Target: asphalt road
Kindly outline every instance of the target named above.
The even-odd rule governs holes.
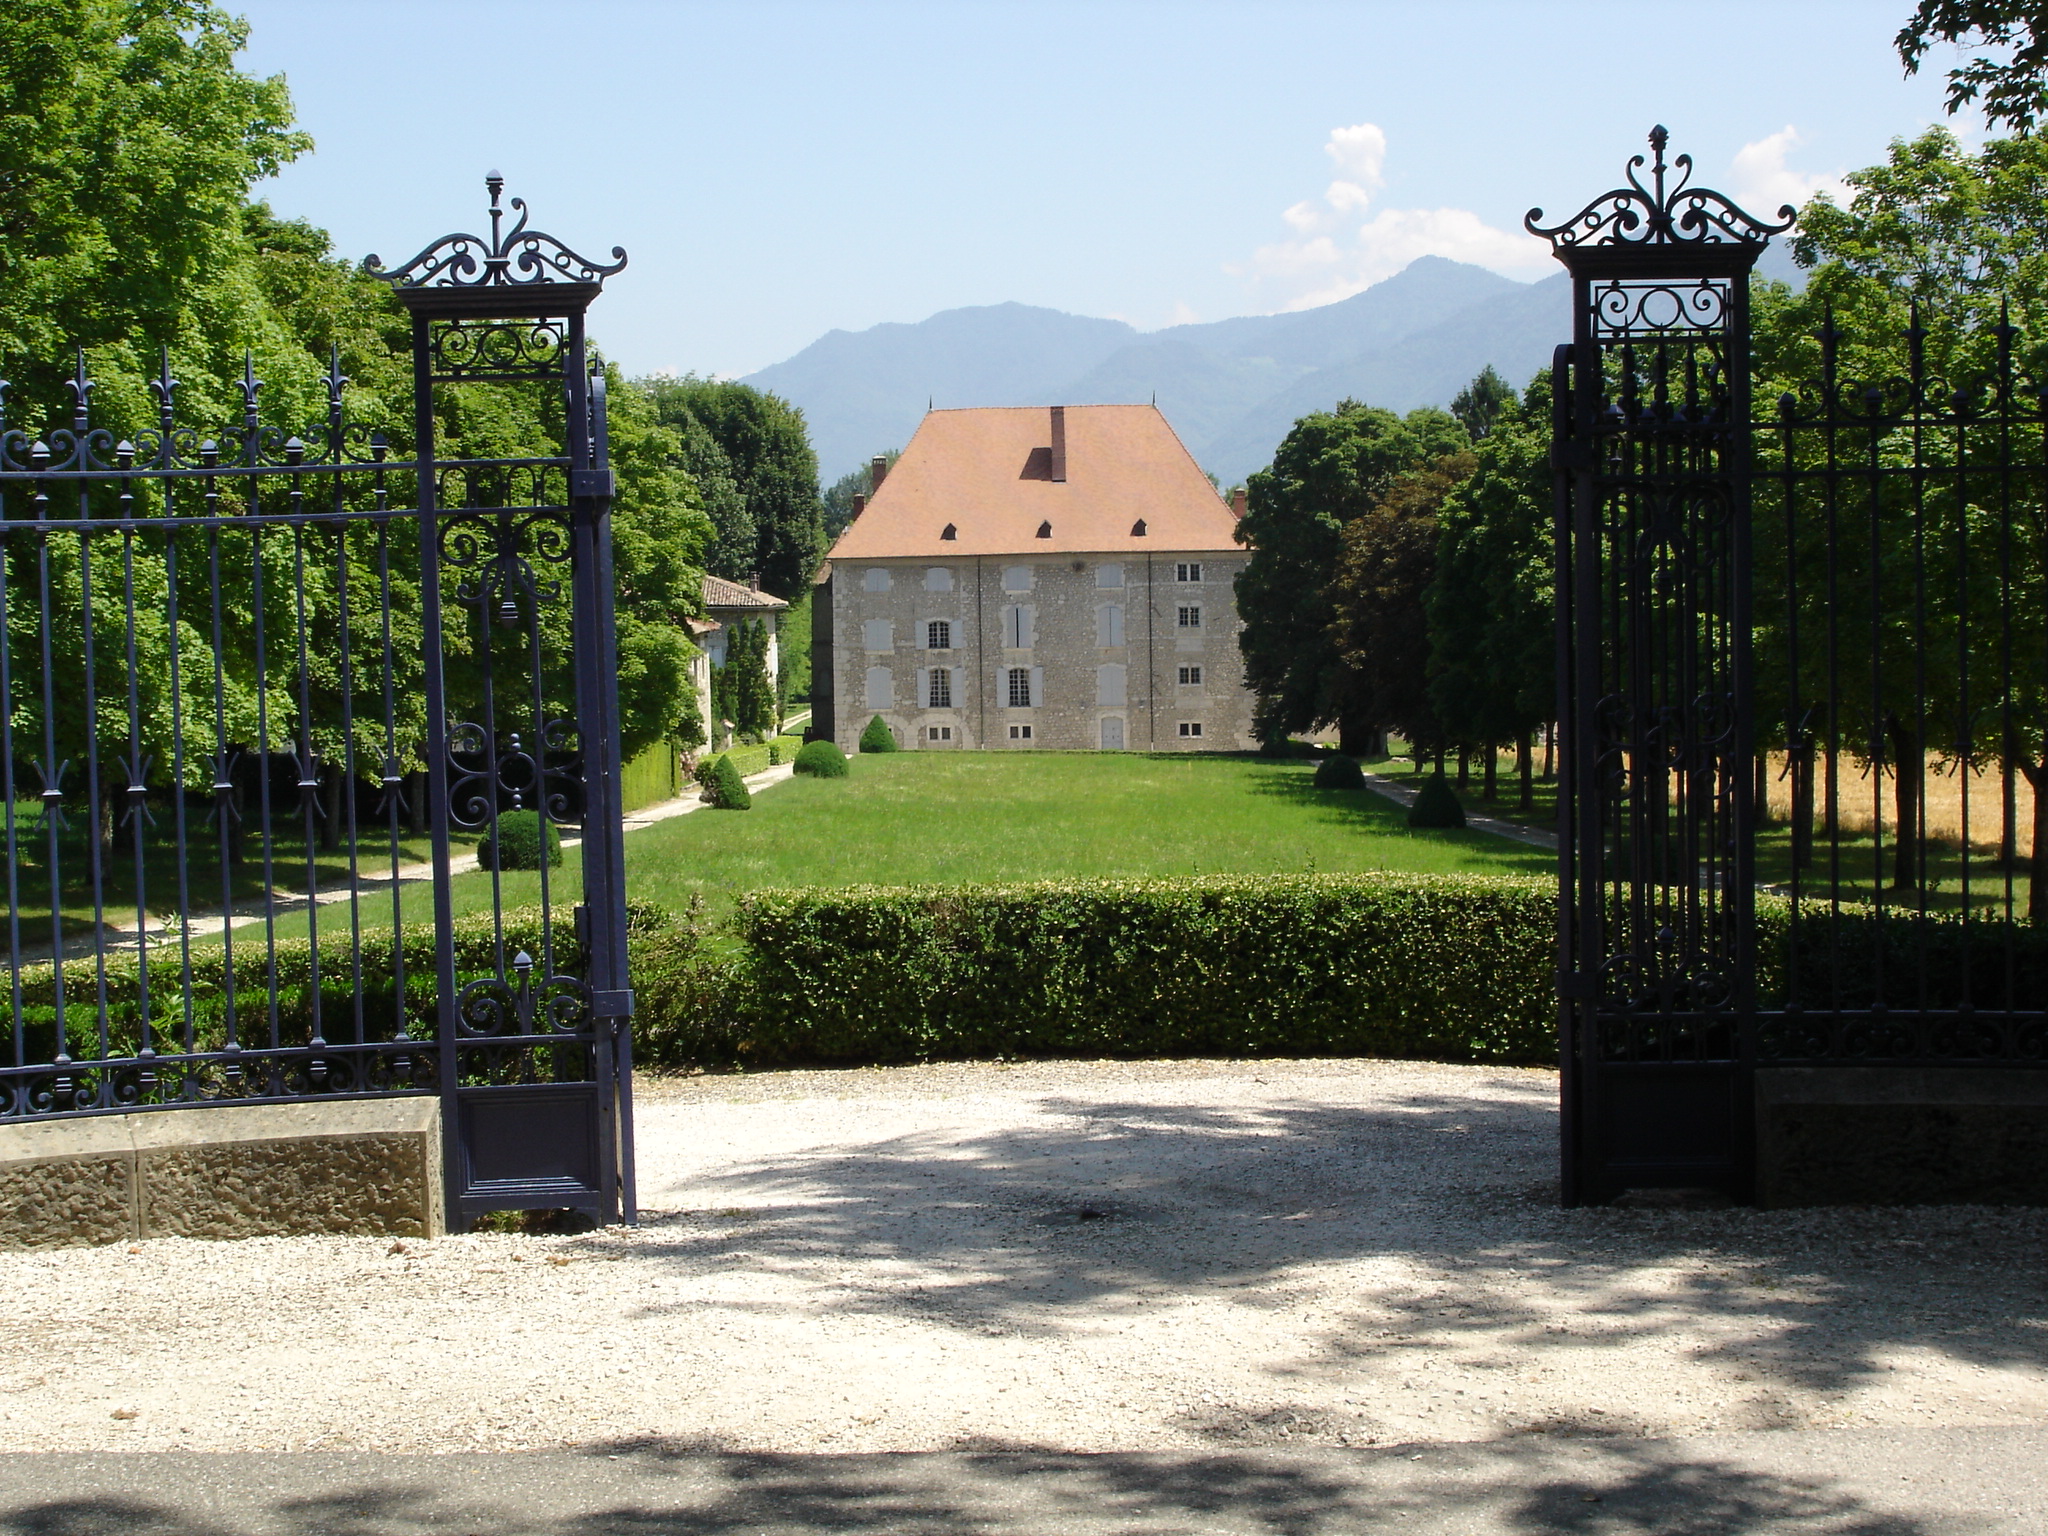
[[[1713,1536],[1757,1532],[1822,1536],[2033,1536],[2048,1530],[2048,1430],[2027,1427],[1930,1430],[1773,1431],[1678,1440],[1540,1438],[1401,1448],[1077,1455],[999,1449],[876,1455],[746,1455],[660,1444],[600,1445],[581,1452],[437,1455],[132,1453],[0,1456],[0,1532],[42,1536],[622,1536],[887,1532],[894,1536],[1162,1536],[1166,1533],[1275,1536],[1394,1531],[1419,1536],[1516,1536],[1545,1531],[1591,1536]]]

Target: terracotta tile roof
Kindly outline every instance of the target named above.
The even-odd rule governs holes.
[[[706,608],[727,610],[740,609],[781,610],[789,608],[787,602],[768,593],[714,576],[706,574],[702,577],[702,599]]]
[[[1155,406],[1102,405],[1064,407],[1066,480],[1053,480],[1052,416],[1045,406],[930,411],[861,514],[832,547],[833,559],[1053,553],[1235,550],[1235,518]]]

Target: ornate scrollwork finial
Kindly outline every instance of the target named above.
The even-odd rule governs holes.
[[[1798,211],[1788,203],[1777,210],[1778,222],[1770,223],[1755,218],[1718,191],[1690,185],[1694,165],[1690,154],[1677,155],[1668,168],[1678,173],[1676,184],[1667,188],[1666,150],[1670,132],[1660,123],[1647,136],[1653,156],[1633,155],[1625,170],[1627,185],[1603,193],[1571,218],[1553,226],[1542,225],[1543,209],[1533,207],[1523,220],[1527,231],[1550,241],[1554,254],[1585,246],[1696,246],[1761,245],[1792,226]],[[1651,182],[1647,187],[1641,175],[1648,160]]]
[[[524,287],[556,283],[598,284],[627,266],[626,251],[614,245],[609,264],[589,260],[546,232],[530,229],[528,207],[521,198],[511,198],[509,207],[518,217],[510,231],[503,230],[500,202],[505,180],[495,169],[484,179],[489,198],[490,237],[461,232],[443,236],[396,269],[386,269],[377,255],[366,257],[362,270],[393,285],[394,289]]]

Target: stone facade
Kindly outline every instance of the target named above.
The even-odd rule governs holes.
[[[867,722],[879,713],[906,749],[1202,751],[1252,749],[1252,694],[1244,687],[1232,582],[1246,555],[1164,550],[1142,552],[993,555],[949,559],[941,552],[915,559],[836,560],[814,606],[813,667],[819,730],[851,752]]]

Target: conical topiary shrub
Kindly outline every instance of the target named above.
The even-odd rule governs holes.
[[[1436,829],[1465,827],[1466,819],[1462,807],[1444,772],[1439,768],[1424,781],[1408,811],[1407,819],[1409,827]]]
[[[900,750],[895,736],[881,716],[877,713],[862,731],[858,744],[859,750],[864,753],[894,752]]]
[[[1341,754],[1335,754],[1324,759],[1315,769],[1314,782],[1317,788],[1351,790],[1365,788],[1365,777],[1359,764],[1351,757]]]
[[[751,795],[741,775],[728,756],[720,755],[713,764],[709,786],[712,807],[719,809],[751,809]]]
[[[845,777],[849,775],[850,766],[847,758],[834,742],[822,738],[805,743],[796,756],[793,767],[794,773],[825,777]]]

